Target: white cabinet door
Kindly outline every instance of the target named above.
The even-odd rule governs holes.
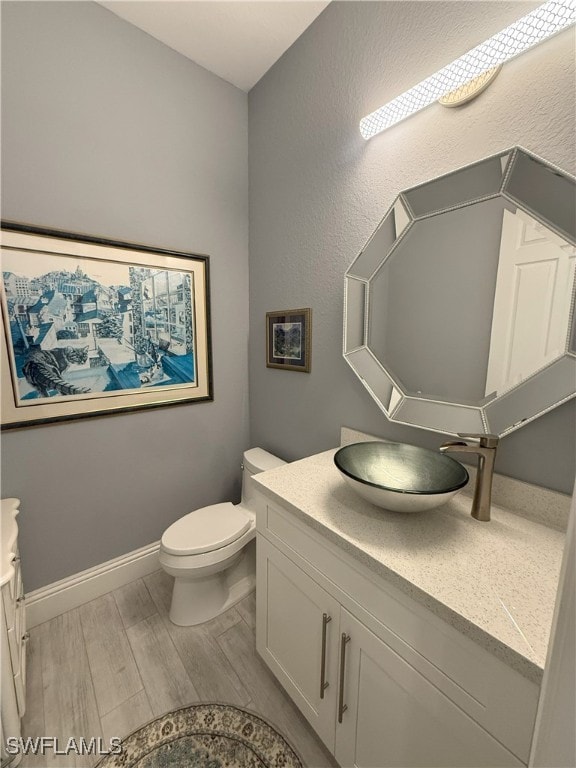
[[[337,660],[337,639],[340,604],[305,573],[259,535],[257,542],[257,650],[327,746],[333,752],[334,743]]]
[[[344,648],[344,674],[339,680],[342,692],[342,705],[346,707],[336,728],[336,758],[341,766],[364,768],[468,768],[522,766],[522,763],[377,636],[342,608],[341,612],[339,646],[340,660]],[[342,635],[350,639],[343,643]]]

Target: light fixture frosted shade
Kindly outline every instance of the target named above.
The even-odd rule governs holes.
[[[550,0],[534,10],[398,97],[361,120],[359,129],[364,139],[368,139],[436,101],[445,94],[458,88],[489,69],[504,63],[576,22],[576,0]]]

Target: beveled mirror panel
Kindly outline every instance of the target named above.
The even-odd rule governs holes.
[[[576,325],[574,320],[576,243],[576,185],[574,177],[517,147],[401,193],[346,274],[344,357],[387,416],[392,420],[444,433],[492,433],[502,436],[576,395]]]

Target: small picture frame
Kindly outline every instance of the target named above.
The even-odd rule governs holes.
[[[311,308],[268,312],[266,316],[266,367],[305,372],[310,372],[311,362]]]

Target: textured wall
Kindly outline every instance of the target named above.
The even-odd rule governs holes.
[[[22,498],[21,545],[26,585],[28,591],[157,540],[170,522],[197,506],[239,497],[241,452],[248,444],[247,352],[248,338],[247,96],[92,2],[12,2],[2,4],[2,216],[7,219],[184,251],[210,254],[215,401],[7,433],[3,437],[3,495]]]
[[[439,435],[388,423],[342,358],[343,275],[399,191],[518,143],[569,170],[574,170],[575,133],[574,33],[565,32],[505,66],[490,89],[464,108],[448,110],[435,105],[366,143],[357,131],[360,118],[454,59],[540,3],[500,2],[337,2],[330,5],[249,94],[250,199],[250,385],[252,442],[294,459],[338,444],[340,425],[345,424],[391,438],[435,448],[443,438]],[[560,407],[504,439],[499,452],[497,471],[566,492],[572,491],[575,444],[575,410],[573,403]],[[313,355],[310,375],[265,368],[265,311],[311,306],[313,310]]]

